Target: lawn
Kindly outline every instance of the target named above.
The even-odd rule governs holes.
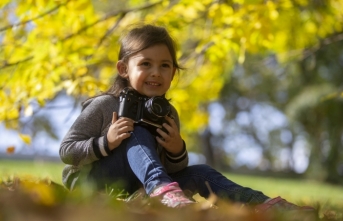
[[[0,178],[15,176],[21,177],[24,176],[32,176],[42,178],[48,178],[59,184],[62,184],[61,178],[62,170],[64,166],[62,162],[47,161],[39,160],[6,160],[2,159],[0,162]]]
[[[224,173],[228,178],[242,185],[261,191],[267,195],[273,197],[280,196],[292,202],[297,202],[305,204],[318,202],[323,206],[330,206],[334,205],[343,208],[343,187],[341,186],[318,182],[311,180],[287,179],[283,178],[263,177],[258,177],[243,175],[232,174]]]
[[[224,175],[233,181],[243,186],[262,191],[267,195],[272,197],[281,196],[293,202],[300,201],[309,202],[318,201],[325,204],[342,204],[343,209],[343,187],[308,180],[286,179],[267,177],[262,177],[243,175],[228,173],[224,173]],[[48,178],[59,184],[62,184],[61,177],[62,170],[65,165],[61,162],[51,162],[39,160],[34,161],[16,160],[0,160],[0,178],[15,176],[21,177],[24,176],[30,176],[42,178]]]
[[[286,199],[297,204],[316,205],[320,205],[320,211],[322,212],[328,210],[343,211],[339,208],[343,208],[343,187],[331,185],[308,180],[284,179],[269,177],[262,177],[224,173],[228,178],[237,183],[250,188],[262,191],[267,195],[272,197],[281,196]],[[10,179],[14,177],[24,178],[25,177],[47,178],[61,185],[61,173],[64,165],[60,162],[34,161],[29,161],[19,160],[15,161],[11,160],[0,160],[0,180]],[[200,197],[196,196],[196,200],[203,201]],[[339,217],[343,216],[339,213]]]

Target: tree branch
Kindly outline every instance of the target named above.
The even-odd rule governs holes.
[[[17,23],[0,28],[0,32],[2,32],[8,29],[10,29],[14,27],[26,24],[33,21],[41,18],[57,10],[61,7],[67,4],[70,0],[67,0],[66,2],[55,6],[55,7],[37,16],[27,20],[21,21]]]
[[[125,16],[127,14],[122,14],[114,25],[108,30],[107,31],[105,34],[100,40],[97,45],[97,47],[98,49],[105,40],[119,25],[119,24]]]
[[[69,39],[83,32],[101,22],[107,20],[111,18],[119,15],[122,17],[123,17],[128,13],[134,11],[138,11],[148,9],[153,7],[163,2],[163,0],[155,3],[147,4],[146,5],[134,8],[116,11],[115,12],[111,12],[107,14],[101,18],[95,21],[94,22],[83,27],[76,32],[69,35],[62,39],[62,41],[68,40]]]
[[[107,36],[118,26],[120,21],[124,18],[126,14],[130,12],[135,11],[143,10],[151,8],[163,2],[163,0],[160,1],[155,3],[154,3],[134,8],[112,12],[109,13],[104,16],[98,20],[90,24],[83,27],[78,31],[77,32],[70,35],[69,35],[60,41],[64,41],[73,37],[79,34],[80,34],[93,26],[101,22],[116,16],[120,14],[120,17],[114,26],[106,32],[106,33],[100,40],[98,44],[98,48],[99,47]],[[20,25],[25,24],[34,20],[41,18],[46,15],[56,10],[62,6],[67,4],[70,0],[68,0],[68,1],[55,7],[52,9],[34,18],[11,25],[4,27],[0,29],[0,32],[13,27]],[[7,61],[3,61],[1,67],[0,65],[0,70],[8,67],[17,65],[19,64],[30,60],[33,59],[33,55],[24,59],[11,63],[7,63]]]
[[[323,40],[323,44],[326,45],[336,42],[343,40],[343,33],[341,33],[336,35],[335,35],[327,38]]]
[[[339,33],[339,34],[327,37],[328,38],[325,38],[319,42],[319,45],[317,45],[311,48],[307,49],[305,49],[303,53],[303,57],[306,58],[312,55],[319,50],[324,46],[332,44],[343,40],[343,33]]]
[[[25,58],[21,60],[11,63],[6,62],[8,61],[3,61],[1,67],[0,65],[0,70],[5,68],[9,68],[7,67],[18,65],[18,64],[26,62],[34,58],[32,57],[34,56],[30,56],[30,57]]]
[[[107,37],[117,28],[119,24],[125,16],[125,14],[122,14],[118,19],[114,25],[109,29],[106,32],[99,41],[96,47],[95,48],[95,52],[90,55],[85,58],[88,59],[92,58],[96,51],[102,44],[105,41],[106,37]]]

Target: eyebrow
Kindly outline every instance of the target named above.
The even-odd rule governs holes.
[[[172,64],[174,63],[172,62],[174,61],[170,60],[165,59],[165,60],[160,61],[162,62],[166,62]],[[151,61],[154,59],[148,58],[144,58],[141,60],[146,60]]]
[[[172,64],[174,63],[170,60],[162,60],[162,62],[167,62]]]

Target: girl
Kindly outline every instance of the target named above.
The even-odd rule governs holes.
[[[307,207],[299,207],[286,201],[280,197],[272,199],[260,192],[239,185],[229,180],[220,173],[207,165],[198,165],[188,166],[188,157],[186,145],[179,133],[180,124],[177,111],[172,107],[170,116],[165,117],[166,123],[163,123],[164,130],[156,129],[158,136],[154,136],[147,128],[137,124],[130,118],[117,116],[119,105],[119,93],[128,86],[142,95],[149,97],[165,95],[169,88],[176,72],[181,69],[176,58],[176,51],[174,42],[165,28],[151,25],[145,25],[133,29],[121,39],[121,45],[117,65],[118,74],[112,87],[105,94],[90,99],[84,102],[82,112],[62,141],[60,148],[60,155],[63,162],[67,164],[63,172],[63,182],[67,188],[74,189],[82,171],[86,175],[86,179],[95,183],[98,189],[103,189],[107,186],[118,182],[122,182],[126,191],[133,193],[142,186],[148,196],[159,199],[165,205],[169,207],[181,207],[195,202],[186,197],[182,190],[187,190],[194,194],[198,193],[203,197],[207,198],[210,193],[206,183],[216,195],[234,202],[238,202],[256,206],[257,210],[263,211],[275,206],[294,210],[312,209]]]

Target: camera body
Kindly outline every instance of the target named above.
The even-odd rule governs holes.
[[[148,129],[156,135],[156,129],[158,128],[165,130],[161,124],[166,123],[165,116],[169,116],[171,112],[171,106],[166,98],[159,96],[155,96],[150,98],[146,96],[140,94],[135,90],[131,88],[126,88],[120,93],[119,100],[119,106],[118,117],[126,117],[132,119],[136,124],[148,127]]]

